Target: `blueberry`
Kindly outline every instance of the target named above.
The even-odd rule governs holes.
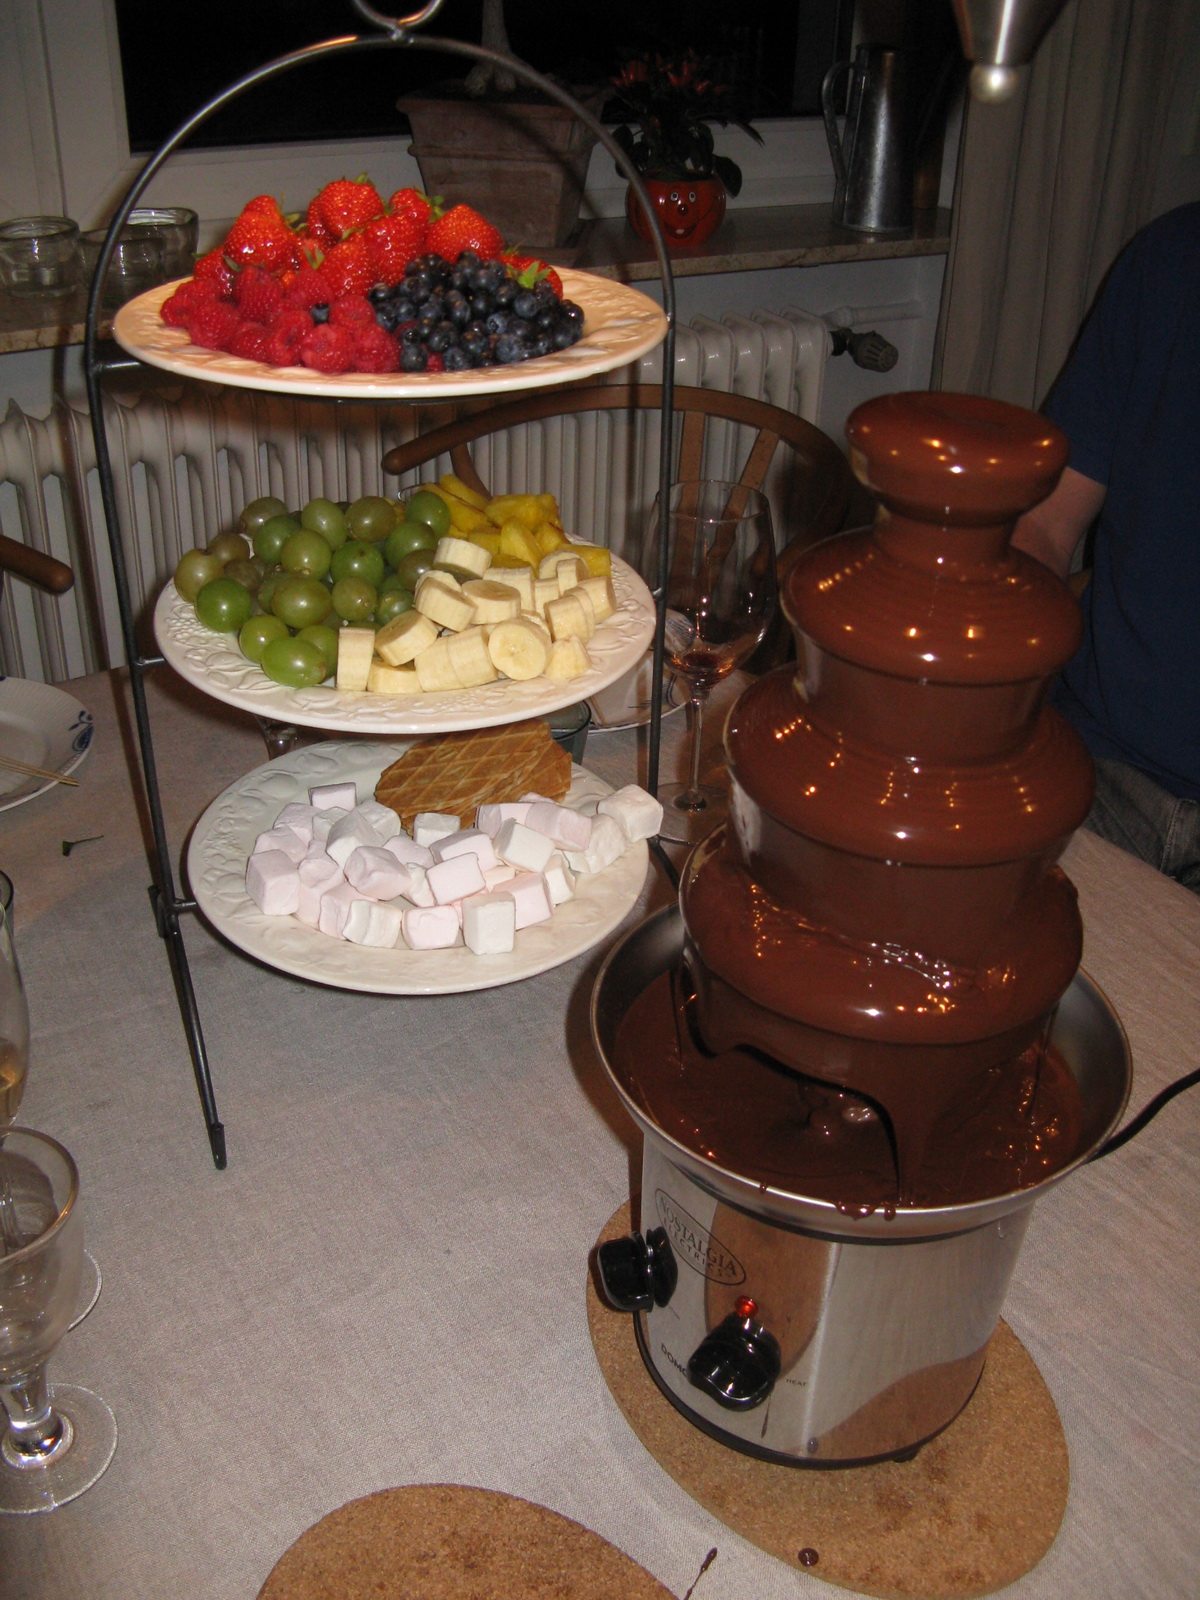
[[[517,316],[527,321],[533,319],[540,308],[534,292],[530,290],[522,290],[513,300],[513,310]]]
[[[472,361],[468,352],[458,345],[452,345],[445,351],[444,360],[445,370],[449,372],[467,370],[471,369]]]
[[[406,372],[425,372],[427,364],[427,356],[423,347],[418,343],[405,341],[401,343],[400,358],[400,370]]]
[[[329,315],[329,305],[324,303],[310,307],[310,314],[314,323],[327,323]]]

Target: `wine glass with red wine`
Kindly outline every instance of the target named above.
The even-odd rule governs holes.
[[[701,781],[703,713],[710,690],[749,657],[766,634],[777,600],[774,534],[769,506],[761,492],[737,483],[708,479],[675,483],[670,492],[666,523],[665,662],[688,687],[690,728],[689,776],[685,782],[659,784],[658,797],[665,808],[661,837],[694,844],[727,815],[727,791]],[[659,506],[655,506],[644,569],[656,594],[659,586],[661,540]]]

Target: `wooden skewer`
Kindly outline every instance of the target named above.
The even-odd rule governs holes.
[[[40,778],[70,786],[78,786],[79,780],[74,777],[0,754],[0,766],[14,771],[26,776]]]

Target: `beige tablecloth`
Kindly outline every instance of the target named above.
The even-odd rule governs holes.
[[[313,986],[247,960],[190,916],[184,930],[230,1153],[226,1172],[212,1167],[163,946],[155,933],[120,680],[99,676],[67,686],[96,714],[97,734],[79,784],[0,814],[0,866],[15,879],[17,937],[33,1015],[33,1062],[21,1120],[62,1138],[82,1166],[90,1246],[105,1275],[100,1303],[62,1345],[51,1372],[100,1390],[117,1414],[121,1443],[106,1476],[77,1502],[49,1516],[0,1519],[0,1596],[20,1600],[250,1600],[284,1547],[321,1515],[356,1495],[402,1482],[455,1481],[504,1490],[550,1506],[600,1532],[681,1595],[713,1545],[721,1551],[696,1600],[778,1600],[835,1592],[761,1553],[716,1524],[642,1451],[607,1392],[589,1343],[583,1302],[587,1255],[603,1223],[628,1196],[638,1143],[591,1050],[586,1009],[601,950],[524,983],[439,999],[381,997]],[[1036,1359],[1061,1412],[1071,1455],[1072,1489],[1064,1526],[1048,1557],[1013,1591],[1026,1600],[1162,1600],[1196,1594],[1200,1560],[1198,1415],[1200,1093],[1181,1096],[1124,1149],[1074,1175],[1037,1206],[1004,1314]],[[1079,888],[1087,928],[1085,964],[1119,1009],[1134,1050],[1133,1110],[1195,1063],[1200,1026],[1200,901],[1099,840],[1078,836],[1065,861]],[[177,853],[201,808],[266,754],[251,719],[195,695],[164,670],[150,686],[168,829]],[[585,763],[614,783],[637,775],[639,734],[592,734]],[[665,723],[667,767],[677,765],[682,716]],[[652,870],[642,907],[667,896]],[[61,842],[102,835],[64,855]]]

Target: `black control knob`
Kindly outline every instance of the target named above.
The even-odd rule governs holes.
[[[753,1409],[767,1399],[781,1370],[781,1356],[778,1341],[751,1316],[734,1312],[705,1336],[687,1363],[688,1380],[726,1409],[740,1411]]]
[[[848,327],[839,327],[831,330],[831,352],[834,356],[848,352],[853,362],[864,369],[879,372],[889,371],[897,364],[899,353],[897,347],[876,331],[860,332]]]
[[[676,1287],[678,1270],[665,1230],[655,1227],[644,1235],[634,1234],[604,1243],[597,1248],[597,1268],[604,1296],[615,1309],[633,1312],[667,1304]]]

